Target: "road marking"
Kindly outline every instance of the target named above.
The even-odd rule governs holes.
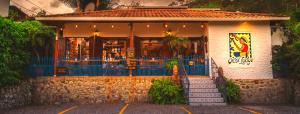
[[[250,112],[250,113],[255,114],[263,114],[252,109],[244,107],[240,107],[239,109]]]
[[[191,112],[184,107],[182,107],[183,110],[189,114],[193,114]]]
[[[74,106],[72,107],[71,107],[60,112],[57,114],[63,114],[78,107],[79,106]]]
[[[119,113],[119,114],[123,114],[124,110],[125,111],[129,104],[125,104],[127,105],[123,106]]]

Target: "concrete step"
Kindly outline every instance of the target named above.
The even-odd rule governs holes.
[[[191,88],[190,88],[189,92],[193,93],[196,92],[203,93],[207,92],[210,93],[214,92],[218,92],[218,89],[216,88],[199,88],[201,89],[193,88],[195,89]]]
[[[211,83],[214,81],[209,78],[189,78],[189,82],[192,83]],[[186,80],[185,79],[185,81],[186,81]]]
[[[221,93],[216,92],[214,93],[189,93],[189,98],[211,98],[218,97],[216,98],[221,97]]]
[[[189,102],[195,102],[198,103],[196,102],[201,103],[223,103],[224,101],[225,100],[221,97],[216,97],[218,98],[189,98]]]
[[[189,105],[194,106],[225,106],[228,104],[224,103],[205,103],[191,102],[193,103],[189,103]]]
[[[198,88],[196,89],[205,88],[216,88],[216,85],[214,84],[190,84],[190,86],[188,87],[193,88]]]
[[[189,80],[190,84],[214,84],[213,80]],[[185,85],[187,82],[188,81],[184,81]]]

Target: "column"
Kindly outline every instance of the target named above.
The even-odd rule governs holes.
[[[130,42],[130,48],[132,48],[133,50],[134,46],[134,38],[133,27],[133,23],[131,23],[129,24],[130,28],[130,40],[129,38]]]
[[[129,38],[129,48],[127,50],[127,61],[126,59],[127,63],[129,72],[129,76],[132,76],[132,73],[135,68],[134,60],[133,62],[135,56],[134,47],[134,38],[133,27],[133,23],[130,23],[129,26],[130,31]]]
[[[56,77],[56,68],[57,70],[56,66],[57,68],[58,53],[58,45],[59,31],[60,33],[58,26],[56,29],[56,35],[54,43],[55,44],[54,49],[54,56],[53,54],[54,59],[53,70],[54,77]]]

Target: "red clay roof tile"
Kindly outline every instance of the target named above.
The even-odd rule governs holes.
[[[187,9],[123,9],[121,10],[104,10],[91,12],[71,13],[63,14],[51,15],[43,16],[46,17],[212,17],[216,18],[220,17],[225,18],[232,18],[255,17],[259,18],[270,17],[287,17],[283,15],[278,15],[259,13],[254,13],[234,12],[229,12],[217,10],[207,10]]]

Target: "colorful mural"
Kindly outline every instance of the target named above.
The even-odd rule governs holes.
[[[229,45],[230,55],[230,59],[228,60],[229,64],[235,64],[250,65],[251,62],[253,62],[252,56],[251,41],[251,34],[249,33],[229,33]]]

